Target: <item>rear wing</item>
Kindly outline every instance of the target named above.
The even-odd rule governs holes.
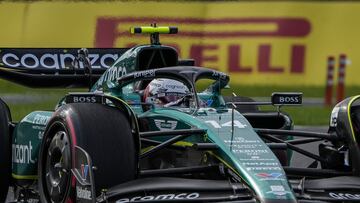
[[[90,48],[86,49],[74,48],[0,48],[0,78],[31,87],[90,87],[122,54],[129,49],[127,48]]]

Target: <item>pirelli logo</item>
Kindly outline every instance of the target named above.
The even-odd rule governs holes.
[[[299,74],[304,73],[305,69],[306,46],[305,43],[298,43],[299,39],[305,39],[311,32],[311,23],[307,19],[300,17],[296,18],[292,17],[259,17],[237,18],[202,19],[196,18],[177,18],[171,17],[167,18],[137,17],[139,18],[127,17],[114,17],[105,16],[98,17],[96,26],[95,47],[114,47],[125,46],[130,47],[140,43],[138,37],[130,37],[128,27],[136,25],[148,25],[155,22],[161,25],[170,25],[179,27],[179,34],[170,36],[164,35],[160,37],[165,43],[175,47],[183,58],[193,58],[198,66],[207,66],[220,70],[223,65],[227,68],[225,71],[233,73],[282,73],[286,72],[294,74]],[[287,49],[287,53],[289,53],[280,65],[274,64],[271,60],[281,56],[274,55],[280,51],[272,51],[275,49]],[[256,49],[255,58],[249,62],[242,60],[245,51]],[[291,42],[281,43],[280,48],[276,43],[282,39]],[[248,41],[251,41],[253,47],[248,47]],[[141,36],[143,41],[146,36]],[[225,58],[219,58],[224,56],[225,51]],[[171,39],[170,42],[166,39]]]
[[[309,34],[311,30],[311,26],[309,21],[303,18],[234,18],[212,19],[182,18],[184,19],[168,18],[155,18],[109,17],[99,17],[97,21],[96,41],[95,42],[96,47],[112,47],[116,39],[120,37],[130,36],[128,29],[120,28],[119,30],[119,25],[124,24],[132,25],[141,23],[147,25],[156,21],[159,24],[173,24],[180,27],[178,37],[183,37],[202,38],[206,37],[213,38],[223,38],[246,37],[304,37]],[[202,29],[192,30],[185,30],[190,25],[194,25]],[[209,30],[204,30],[202,26],[207,26]],[[103,37],[108,35],[108,38]]]

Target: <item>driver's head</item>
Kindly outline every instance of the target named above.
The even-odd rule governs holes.
[[[189,93],[189,89],[182,83],[176,80],[158,78],[160,79],[155,79],[150,82],[146,88],[144,92],[144,100],[146,103],[150,103],[154,104],[158,106],[163,106],[167,104],[175,102],[179,100],[185,96]]]

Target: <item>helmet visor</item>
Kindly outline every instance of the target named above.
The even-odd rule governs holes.
[[[185,95],[186,94],[178,93],[163,93],[165,94],[160,94],[156,97],[164,104],[168,104],[169,103],[174,102],[184,97]]]

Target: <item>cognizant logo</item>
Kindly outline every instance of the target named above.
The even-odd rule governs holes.
[[[14,144],[12,144],[12,159],[13,163],[26,164],[33,164],[37,163],[32,159],[32,155],[33,147],[31,143],[31,141],[30,140],[28,145]]]
[[[18,52],[11,53],[6,53],[0,56],[1,62],[6,66],[12,68],[27,68],[32,69],[36,68],[59,69],[66,69],[69,65],[75,59],[75,55],[70,53],[63,54],[55,53],[41,53],[37,54],[27,53],[23,53],[20,51]],[[92,66],[92,68],[97,69],[104,68],[108,68],[118,59],[119,55],[117,54],[89,54],[88,57]],[[83,63],[80,63],[80,69],[83,69],[84,67]]]

